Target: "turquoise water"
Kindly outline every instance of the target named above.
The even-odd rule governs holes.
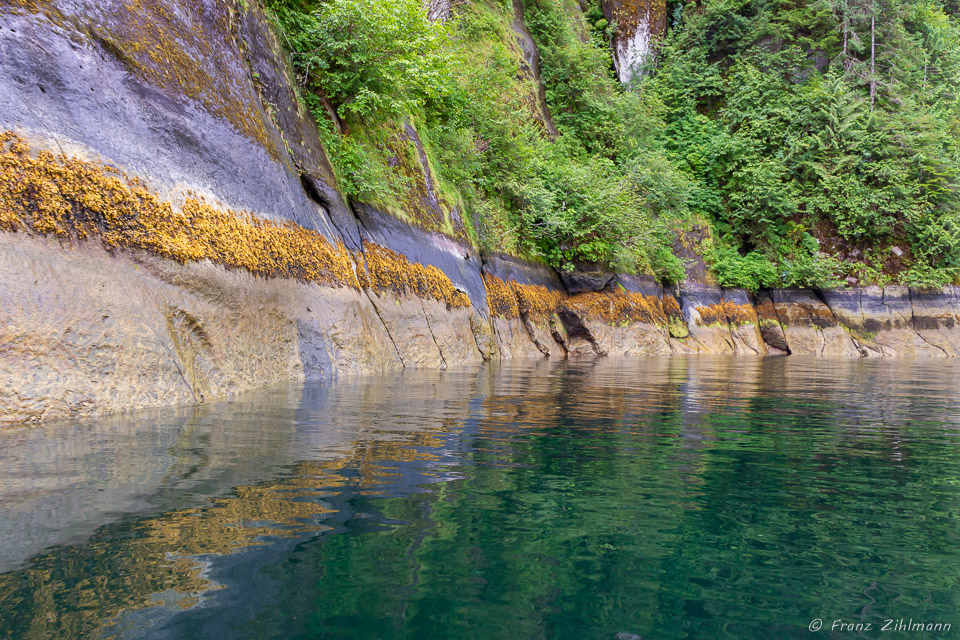
[[[960,614],[960,362],[674,358],[525,363],[438,372],[415,372],[323,386],[294,386],[251,394],[230,402],[92,421],[13,430],[0,434],[0,638],[617,638],[959,638]],[[906,626],[911,619],[940,630],[882,631],[887,619]],[[861,625],[860,630],[837,630],[836,621]]]

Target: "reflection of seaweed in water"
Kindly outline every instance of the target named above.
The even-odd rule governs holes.
[[[0,635],[5,637],[84,638],[123,611],[156,605],[160,594],[166,594],[163,600],[185,609],[198,603],[203,593],[217,587],[204,574],[204,566],[191,556],[228,553],[260,543],[263,536],[290,536],[324,529],[316,520],[331,511],[318,501],[307,499],[317,486],[334,487],[342,483],[338,476],[314,464],[303,464],[294,478],[275,484],[236,488],[234,496],[218,499],[208,508],[180,510],[126,525],[102,530],[87,544],[59,548],[36,559],[32,567],[26,571],[0,575],[0,601],[18,604],[16,611],[32,616],[30,620],[17,620],[17,614],[0,622]]]
[[[843,612],[863,609],[863,589],[876,579],[874,615],[916,614],[945,619],[956,612],[958,364],[911,362],[888,364],[794,359],[652,358],[521,365],[476,371],[409,374],[362,385],[360,395],[340,386],[299,405],[295,421],[323,426],[303,432],[320,451],[344,451],[336,460],[285,466],[284,479],[242,487],[204,509],[183,509],[102,529],[86,544],[51,549],[27,570],[0,576],[0,638],[90,637],[132,621],[134,633],[163,635],[217,617],[226,633],[204,637],[322,637],[447,637],[451,628],[473,637],[554,637],[558,628],[583,630],[581,637],[612,637],[621,630],[653,637],[676,624],[685,637],[760,638],[773,629],[805,629],[809,613],[827,601]],[[346,424],[366,426],[341,439],[328,432]],[[146,628],[172,609],[172,628]],[[248,553],[218,560],[197,555],[228,554],[243,547]],[[337,534],[310,539],[326,525],[337,525]],[[438,476],[461,479],[422,490]],[[232,572],[239,565],[259,573]]]
[[[222,555],[265,543],[265,537],[292,537],[330,530],[320,521],[333,510],[320,499],[351,484],[370,487],[396,476],[384,462],[436,461],[437,456],[428,450],[444,444],[436,432],[424,431],[401,434],[383,434],[354,443],[353,453],[333,462],[308,461],[299,463],[290,478],[258,486],[237,486],[230,497],[216,499],[210,507],[178,510],[131,523],[103,529],[85,544],[57,548],[35,559],[30,569],[0,575],[0,598],[6,614],[0,619],[0,637],[35,638],[76,638],[96,636],[125,612],[160,605],[186,610],[202,602],[204,593],[221,588],[206,575],[208,565],[195,557],[209,554]],[[343,474],[346,467],[356,467],[356,473]]]

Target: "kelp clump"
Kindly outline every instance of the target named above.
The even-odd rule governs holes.
[[[363,254],[367,270],[358,274],[361,286],[378,292],[391,291],[396,293],[413,295],[423,298],[431,298],[445,303],[452,308],[466,308],[471,306],[471,301],[465,293],[456,288],[450,279],[439,269],[431,265],[414,264],[400,254],[382,246],[364,241]]]
[[[490,274],[485,274],[483,277],[487,295],[487,301],[490,312],[493,316],[506,319],[510,319],[519,317],[519,308],[516,296],[508,283]]]
[[[339,241],[333,243],[320,233],[288,221],[280,222],[259,218],[251,213],[218,209],[195,198],[187,198],[180,211],[148,190],[141,181],[106,166],[44,151],[33,156],[27,142],[12,132],[0,133],[0,230],[32,232],[67,239],[100,239],[109,248],[138,249],[182,263],[206,260],[231,268],[244,269],[258,276],[291,278],[331,286],[349,286],[436,299],[455,309],[472,306],[469,298],[438,267],[413,263],[399,253],[366,241],[362,252],[352,253]],[[367,268],[354,269],[355,262]]]
[[[612,292],[592,292],[581,294],[569,299],[565,304],[567,309],[583,317],[601,319],[609,325],[627,325],[637,323],[647,323],[662,327],[667,326],[668,322],[663,303],[657,296],[626,292],[619,290]]]
[[[27,231],[69,239],[99,238],[110,248],[140,249],[182,263],[205,260],[265,277],[284,277],[331,286],[358,286],[350,253],[339,241],[334,244],[318,232],[289,222],[277,222],[259,218],[250,213],[219,209],[189,197],[179,211],[148,190],[140,181],[103,165],[42,151],[32,156],[27,142],[11,132],[0,134],[0,230]]]
[[[519,317],[523,315],[538,319],[546,318],[556,312],[566,296],[563,292],[549,289],[545,286],[522,284],[515,281],[506,281],[489,274],[485,274],[484,281],[487,292],[487,300],[491,313],[496,317],[509,319]]]
[[[516,297],[520,312],[534,318],[540,319],[550,316],[555,312],[566,297],[564,293],[556,290],[551,290],[546,287],[538,285],[527,285],[511,282],[510,285]]]
[[[730,301],[724,301],[719,303],[696,308],[703,325],[725,325],[730,324],[734,325],[757,324],[757,316],[752,306],[747,304],[740,304]]]
[[[636,323],[646,323],[669,329],[671,335],[680,338],[688,335],[679,305],[673,296],[666,295],[662,299],[654,295],[627,292],[622,290],[585,293],[570,297],[561,291],[551,290],[544,286],[520,284],[514,281],[505,281],[487,273],[484,277],[488,305],[493,316],[508,319],[524,316],[541,319],[556,313],[567,311],[583,318],[596,319],[615,326],[624,326]]]

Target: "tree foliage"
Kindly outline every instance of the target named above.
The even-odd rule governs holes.
[[[677,220],[708,220],[711,239],[700,248],[721,285],[752,288],[786,285],[828,287],[848,281],[940,284],[955,280],[960,272],[960,38],[955,6],[935,0],[705,0],[671,5],[674,17],[647,76],[625,88],[613,75],[609,39],[617,26],[604,20],[598,1],[522,0],[524,21],[538,47],[542,94],[517,44],[515,3],[504,0],[472,0],[456,3],[453,17],[444,23],[429,20],[422,0],[268,0],[289,48],[307,103],[317,115],[342,186],[351,197],[384,200],[399,188],[378,133],[412,121],[424,140],[439,182],[462,200],[482,231],[479,241],[486,249],[516,252],[564,268],[582,260],[601,262],[618,269],[651,271],[670,281],[683,278],[683,267],[672,251]]]
[[[318,3],[312,12],[304,13],[278,0],[272,3],[287,27],[285,32],[292,35],[295,52],[294,61],[303,81],[330,99],[341,117],[387,113],[400,116],[442,104],[445,97],[456,89],[450,73],[451,31],[444,23],[429,21],[421,0],[340,0]]]
[[[712,0],[684,6],[682,16],[662,46],[660,69],[637,90],[667,105],[667,124],[662,141],[697,187],[694,207],[712,216],[717,232],[743,257],[759,252],[779,265],[780,283],[825,286],[836,285],[843,276],[876,279],[884,273],[914,284],[951,281],[960,267],[958,106],[960,29],[944,7],[928,0],[827,0],[794,2],[729,0]],[[722,280],[751,286],[756,283],[727,256],[714,263]]]
[[[286,39],[307,103],[318,117],[342,187],[351,197],[385,199],[392,195],[389,174],[376,159],[382,151],[362,133],[392,126],[399,118],[414,121],[430,151],[438,179],[460,193],[487,233],[481,240],[494,250],[511,249],[564,269],[581,260],[601,262],[625,271],[648,270],[668,280],[682,278],[682,264],[670,252],[672,237],[667,227],[668,218],[684,208],[682,182],[670,161],[653,145],[654,116],[633,94],[625,93],[612,78],[610,54],[601,38],[584,42],[574,31],[570,15],[554,0],[527,3],[526,16],[540,48],[546,105],[560,131],[555,140],[545,128],[537,89],[515,44],[513,3],[481,1],[461,4],[457,15],[446,23],[430,22],[421,0],[330,0],[312,3],[295,0],[273,0],[270,6]],[[653,168],[640,175],[637,168],[641,157]]]

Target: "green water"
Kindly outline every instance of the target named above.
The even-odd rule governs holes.
[[[0,433],[0,638],[600,638],[959,638],[960,629],[960,362],[674,358],[526,364],[401,375],[327,385],[274,389],[220,404]],[[880,631],[887,619],[951,626],[939,631]],[[873,626],[868,631],[829,630],[836,620]],[[809,631],[814,619],[823,619],[824,629]]]

